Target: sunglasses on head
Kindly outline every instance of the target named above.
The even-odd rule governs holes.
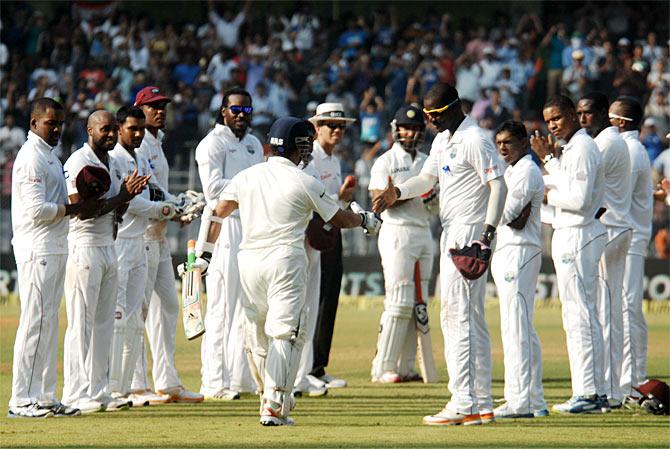
[[[232,114],[237,115],[238,115],[243,112],[247,115],[251,114],[253,110],[253,106],[244,106],[234,105],[228,107]]]
[[[445,106],[435,109],[429,109],[423,108],[424,115],[425,114],[430,115],[434,115],[442,113],[449,109],[452,106],[457,103],[460,99],[458,98],[453,101]]]
[[[333,130],[339,129],[344,130],[347,126],[346,124],[336,123],[327,123],[323,125],[326,126],[330,129]]]

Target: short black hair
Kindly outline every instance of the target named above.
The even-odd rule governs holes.
[[[621,104],[622,111],[622,115],[632,119],[631,123],[635,129],[639,129],[641,123],[644,115],[642,107],[640,102],[635,98],[628,96],[623,96],[616,99],[615,101]]]
[[[569,97],[565,95],[560,94],[552,97],[544,103],[543,110],[552,107],[556,107],[562,112],[569,112],[576,113],[576,108],[574,103]]]
[[[429,103],[433,105],[439,105],[444,106],[450,103],[459,98],[458,91],[452,86],[446,83],[436,83],[426,94],[424,101]]]
[[[606,95],[601,92],[596,91],[588,93],[581,97],[580,101],[583,100],[587,100],[592,102],[594,107],[597,112],[603,113],[607,113],[609,106],[609,101]]]
[[[119,125],[123,124],[126,120],[126,119],[130,117],[138,119],[145,120],[145,115],[141,108],[136,106],[130,105],[124,105],[117,111],[116,116],[116,120]]]
[[[31,106],[30,115],[31,119],[39,117],[46,113],[48,109],[51,109],[59,111],[64,111],[63,105],[57,101],[51,98],[47,97],[43,97],[38,99],[34,100]]]
[[[221,109],[228,106],[228,101],[230,96],[234,95],[238,95],[245,96],[249,98],[250,106],[252,103],[252,99],[251,95],[248,91],[241,87],[235,86],[225,91],[222,98],[222,102],[217,115],[216,119],[216,123],[223,124],[224,122],[222,114]]]
[[[496,135],[502,132],[507,131],[513,136],[521,140],[525,141],[528,137],[527,131],[525,125],[521,122],[516,121],[512,120],[506,120],[498,127],[495,133]]]

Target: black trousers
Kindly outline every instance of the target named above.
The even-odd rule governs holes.
[[[342,253],[342,243],[341,234],[339,231],[334,249],[321,252],[321,279],[319,305],[318,315],[313,343],[313,350],[314,360],[311,374],[317,377],[325,375],[325,368],[328,364],[340,291],[343,272]]]

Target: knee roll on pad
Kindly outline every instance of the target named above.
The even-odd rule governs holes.
[[[413,309],[415,302],[415,288],[414,283],[396,283],[387,293],[384,302],[385,313],[401,318],[411,318]]]

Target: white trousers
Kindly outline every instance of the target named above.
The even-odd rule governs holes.
[[[621,377],[621,390],[624,395],[634,394],[632,388],[641,385],[647,378],[646,368],[647,364],[647,326],[643,311],[643,285],[645,256],[629,252],[626,257],[626,262],[623,280],[623,357]],[[636,391],[634,395],[640,395]]]
[[[10,406],[22,406],[37,402],[43,405],[50,405],[56,402],[58,339],[58,312],[63,290],[67,255],[14,254],[17,263],[19,294],[21,310],[13,354],[12,387]]]
[[[607,227],[607,242],[599,263],[598,301],[597,306],[599,320],[603,333],[604,355],[604,392],[608,397],[619,401],[623,400],[623,395],[620,387],[624,345],[622,292],[626,258],[631,243],[632,230],[626,229]]]
[[[202,393],[213,394],[222,388],[230,388],[236,391],[253,391],[256,387],[252,382],[244,347],[244,314],[241,302],[244,294],[240,282],[240,275],[237,258],[242,237],[241,224],[238,217],[230,217],[224,220],[206,279],[207,285],[207,308],[205,318],[205,333],[202,340],[201,353],[202,366],[201,371]]]
[[[71,246],[66,268],[65,287],[65,296],[68,325],[65,333],[64,352],[64,385],[62,399],[63,404],[74,404],[80,400],[92,399],[97,400],[105,396],[109,381],[109,371],[110,343],[112,339],[114,327],[114,314],[117,298],[118,267],[115,246],[81,247]]]
[[[118,238],[115,243],[118,263],[118,284],[113,337],[110,358],[109,393],[127,394],[130,390],[132,378],[136,365],[142,351],[143,331],[142,308],[144,300],[144,291],[147,280],[147,249],[142,237],[128,239],[124,238]]]
[[[144,292],[144,311],[146,332],[153,359],[152,374],[155,390],[164,390],[181,385],[175,362],[176,338],[176,330],[179,313],[179,304],[175,282],[175,278],[169,246],[166,241],[144,241],[148,248],[147,257],[147,281]],[[132,390],[144,390],[149,389],[146,348],[142,338],[142,351],[135,370],[132,385]]]
[[[465,414],[484,413],[492,410],[490,337],[485,319],[484,301],[485,297],[486,275],[474,281],[464,278],[453,264],[448,249],[457,247],[461,248],[480,237],[483,227],[482,223],[474,225],[452,225],[444,228],[441,238],[440,279],[441,285],[441,324],[445,342],[445,354],[449,379],[449,389],[452,395],[447,407],[453,411]]]
[[[604,394],[604,362],[602,329],[598,320],[597,309],[597,278],[598,262],[603,252],[607,238],[604,226],[599,221],[585,227],[574,227],[555,229],[552,239],[552,256],[556,273],[562,310],[563,326],[566,336],[571,375],[573,396]]]
[[[413,345],[416,346],[416,332],[412,314],[416,298],[415,271],[415,264],[419,262],[420,279],[423,301],[428,303],[428,284],[432,273],[433,261],[432,235],[428,227],[406,226],[387,223],[382,226],[379,234],[378,243],[385,283],[384,311],[380,321],[380,328],[375,359],[373,360],[372,377],[379,378],[385,372],[389,371],[405,375],[414,368],[405,360],[401,360],[400,355],[414,358],[414,351],[404,350],[409,336],[413,337]]]
[[[263,398],[283,405],[288,402],[294,384],[305,336],[304,320],[305,286],[307,259],[304,249],[283,246],[253,250],[241,250],[238,255],[241,282],[246,295],[244,300],[244,310],[249,328],[247,329],[248,345],[251,351],[263,383],[260,387],[263,391]]]
[[[321,273],[321,252],[313,248],[306,241],[305,245],[307,260],[306,296],[304,309],[305,317],[305,322],[303,325],[305,329],[305,338],[295,382],[295,387],[299,387],[302,382],[306,382],[306,377],[311,371],[313,364],[313,341],[318,315]]]
[[[546,409],[542,381],[541,345],[533,324],[535,295],[538,275],[541,267],[541,249],[536,247],[509,245],[495,250],[490,269],[497,287],[500,306],[501,332],[504,356],[504,397],[512,411],[525,414]]]

